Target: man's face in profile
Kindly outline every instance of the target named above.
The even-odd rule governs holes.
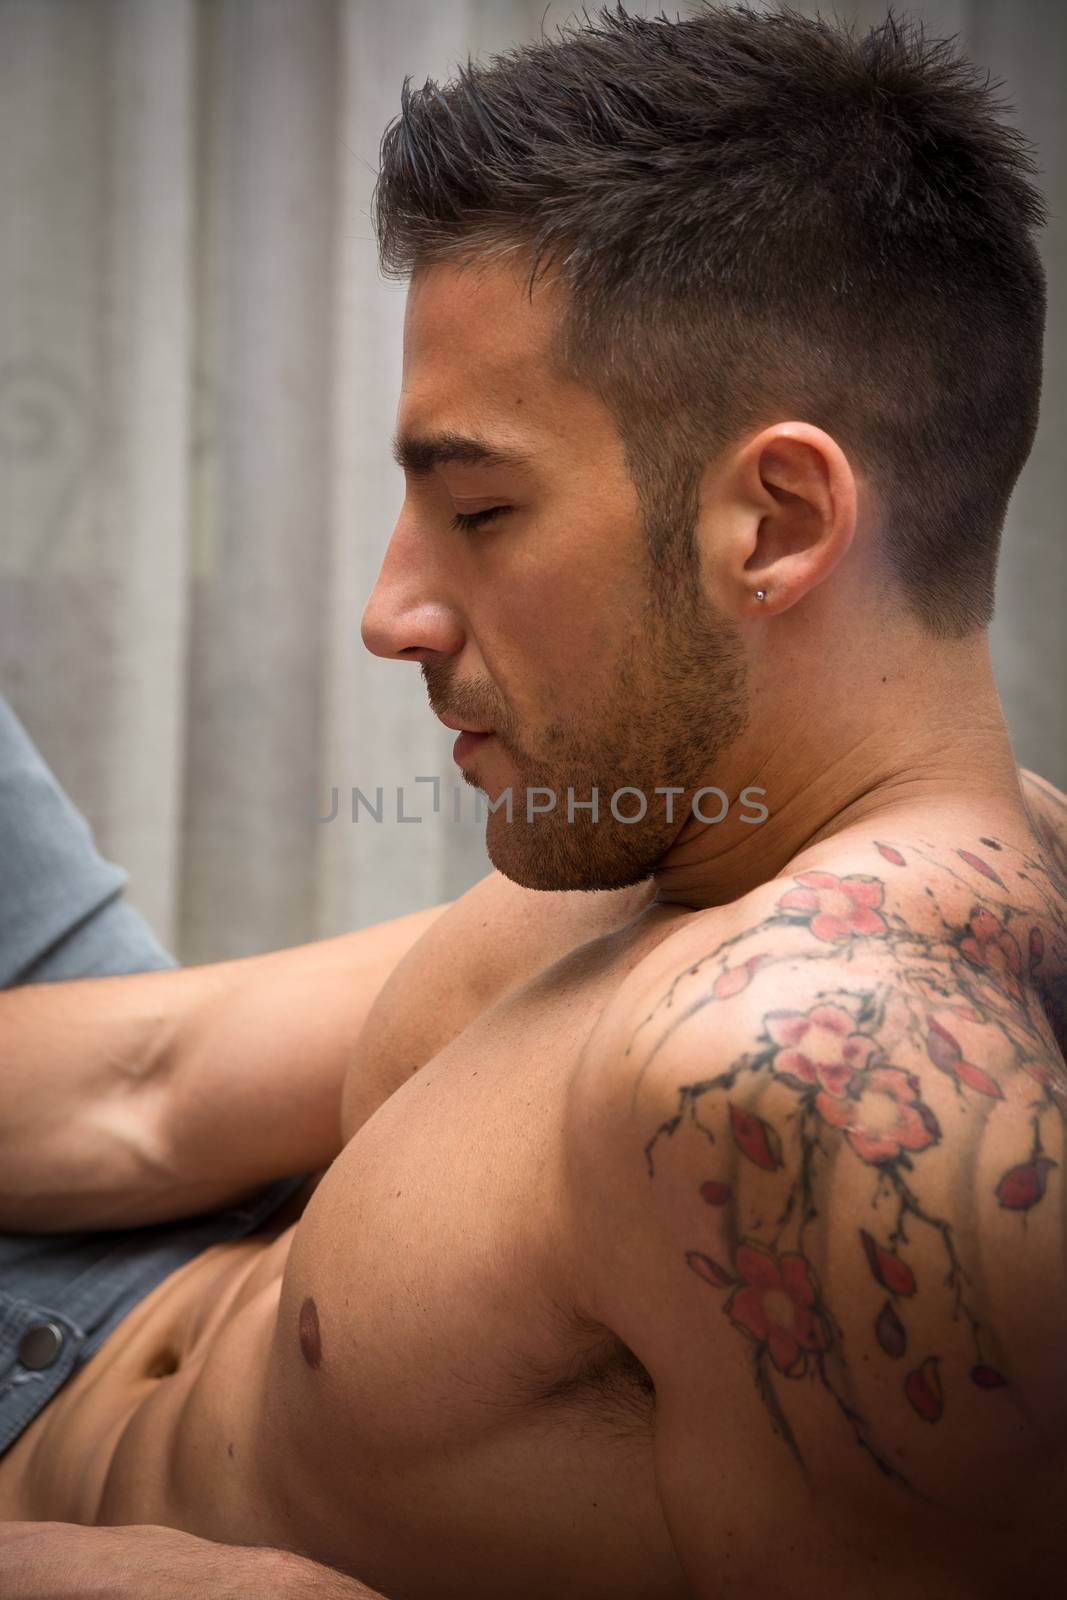
[[[439,264],[416,271],[408,295],[397,441],[407,464],[407,495],[363,621],[363,640],[377,654],[421,661],[432,707],[448,724],[490,733],[460,755],[465,779],[495,801],[512,789],[513,822],[501,810],[489,813],[487,843],[492,863],[516,882],[543,889],[620,887],[645,879],[679,831],[685,803],[677,796],[672,823],[656,786],[697,788],[742,721],[737,642],[701,594],[697,573],[667,592],[652,576],[639,506],[613,418],[592,391],[560,377],[549,359],[557,290],[540,287],[527,299],[524,272],[509,266],[465,270]],[[479,440],[515,461],[465,462],[432,450],[444,435]],[[611,816],[609,800],[627,786],[647,799],[645,819],[628,825]],[[527,790],[551,790],[555,809],[527,820]],[[479,527],[457,528],[453,519],[496,509]],[[642,800],[635,793],[618,799],[620,815],[639,814]],[[595,787],[599,796],[599,821],[586,805]]]

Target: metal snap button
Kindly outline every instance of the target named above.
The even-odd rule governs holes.
[[[32,1324],[23,1334],[18,1347],[18,1358],[23,1365],[32,1370],[46,1369],[54,1363],[62,1350],[64,1339],[63,1330],[53,1322]]]

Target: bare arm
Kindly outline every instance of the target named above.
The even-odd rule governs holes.
[[[808,1600],[834,1593],[991,1594],[1011,1583],[1041,1591],[1063,1570],[1050,1508],[1055,1489],[1040,1465],[1064,1418],[1063,1066],[1040,1008],[1026,993],[1010,958],[1041,920],[978,855],[964,857],[976,877],[973,901],[955,868],[916,848],[876,845],[870,873],[806,872],[747,897],[727,933],[696,918],[665,940],[609,1005],[588,1050],[571,1099],[569,1171],[581,1304],[629,1345],[656,1385],[655,1466],[660,1500],[694,1597],[758,1593],[762,1600]],[[892,872],[920,866],[928,907],[892,889]],[[975,929],[1008,959],[985,961]]]
[[[0,1523],[0,1589],[7,1600],[141,1600],[149,1593],[157,1600],[313,1600],[383,1600],[382,1596],[351,1578],[286,1551],[265,1548],[222,1545],[171,1528],[156,1526],[89,1527],[53,1522]]]
[[[275,1178],[328,1165],[341,1148],[340,1095],[344,1072],[367,1014],[391,970],[445,908],[440,906],[354,933],[271,954],[203,967],[27,986],[0,993],[0,1228],[30,1232],[79,1227],[122,1227],[187,1215],[234,1200]]]
[[[599,894],[545,894],[519,888],[494,871],[453,903],[318,944],[211,967],[32,986],[0,993],[0,1229],[44,1232],[76,1227],[125,1227],[176,1218],[236,1200],[276,1177],[327,1166],[352,1132],[442,1041],[459,1030],[500,988],[531,974],[572,947],[626,920],[651,894],[651,885]]]

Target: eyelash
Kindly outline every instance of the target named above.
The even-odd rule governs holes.
[[[494,507],[483,511],[470,514],[456,513],[452,522],[453,529],[460,531],[474,531],[483,526],[487,521],[504,513],[509,508],[503,507]]]

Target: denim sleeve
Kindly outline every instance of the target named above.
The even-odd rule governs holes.
[[[7,702],[0,695],[0,988],[23,983],[152,970],[177,966],[140,914],[123,899],[128,874],[97,853],[88,823],[69,800]]]

